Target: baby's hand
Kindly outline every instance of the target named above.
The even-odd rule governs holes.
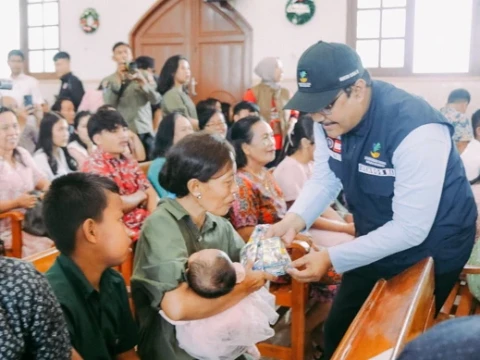
[[[272,275],[262,271],[257,271],[253,270],[253,262],[248,262],[245,268],[245,278],[241,285],[243,285],[249,294],[259,290],[265,285],[266,281],[273,281],[277,278]]]

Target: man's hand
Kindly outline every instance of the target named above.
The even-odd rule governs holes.
[[[281,221],[273,225],[271,225],[265,235],[265,238],[270,238],[276,236],[281,237],[284,242],[288,245],[290,245],[296,237],[297,233],[304,229],[306,225],[304,221],[301,217],[296,214],[292,213],[288,213]]]
[[[291,268],[286,271],[292,276],[292,277],[298,281],[303,282],[317,282],[327,273],[328,269],[332,266],[329,254],[327,250],[322,250],[313,252],[312,252],[297,260],[291,263]]]
[[[277,278],[275,276],[265,272],[261,271],[255,271],[251,268],[253,268],[253,262],[249,262],[245,267],[245,279],[240,284],[245,287],[246,290],[249,294],[257,291],[265,285],[266,281],[273,281]]]
[[[136,82],[141,86],[147,85],[148,81],[145,77],[140,70],[137,69],[133,74],[128,73],[127,76],[128,79]]]

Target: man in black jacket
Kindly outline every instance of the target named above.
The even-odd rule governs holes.
[[[59,93],[57,97],[60,98],[67,98],[73,102],[76,112],[85,92],[82,83],[79,78],[73,75],[71,71],[70,64],[70,55],[66,52],[59,52],[54,56],[53,60],[55,64],[56,73],[61,81],[61,85]]]

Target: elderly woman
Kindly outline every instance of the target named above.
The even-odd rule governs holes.
[[[0,107],[0,212],[5,212],[13,210],[24,212],[28,209],[34,207],[37,201],[37,197],[30,193],[35,190],[46,191],[50,184],[46,177],[39,169],[29,153],[25,149],[18,146],[20,134],[20,128],[15,113],[10,108]],[[49,238],[36,236],[23,232],[22,237],[23,242],[22,253],[23,257],[28,256],[51,247],[53,243]],[[11,248],[12,234],[9,220],[0,220],[0,237],[5,243],[5,249]]]
[[[274,133],[276,156],[278,157],[281,151],[285,139],[292,126],[293,126],[298,115],[297,111],[284,111],[283,108],[291,97],[289,90],[281,86],[284,71],[282,62],[277,57],[266,57],[259,62],[254,71],[257,76],[261,79],[260,83],[247,90],[244,95],[243,100],[257,104],[260,110],[260,114],[270,125]],[[276,164],[273,161],[271,165]]]
[[[228,294],[215,299],[206,299],[195,294],[184,281],[187,261],[190,255],[204,249],[218,249],[224,251],[234,261],[238,261],[243,241],[236,233],[231,225],[223,217],[232,205],[237,188],[234,177],[236,169],[234,151],[226,141],[217,135],[205,133],[196,133],[185,137],[169,151],[160,175],[160,184],[168,191],[176,195],[176,199],[163,199],[157,209],[145,222],[136,250],[132,283],[132,293],[140,329],[139,356],[146,359],[167,360],[193,360],[193,358],[180,348],[176,340],[174,327],[159,315],[159,310],[163,310],[169,318],[175,321],[203,319],[218,314],[231,307],[250,294],[263,286],[268,275],[262,272],[247,271],[246,280],[235,286],[234,290]]]
[[[272,130],[267,122],[256,116],[249,116],[238,121],[232,126],[231,139],[235,150],[238,169],[236,180],[239,187],[238,195],[235,200],[229,214],[230,220],[234,227],[245,241],[249,239],[256,225],[263,224],[274,224],[285,216],[287,209],[287,205],[281,188],[270,171],[265,166],[275,158],[275,143]],[[324,321],[330,309],[331,303],[336,292],[337,285],[329,285],[321,283],[316,283],[311,285],[311,295],[318,303],[312,313],[308,314],[307,329],[312,330]],[[301,175],[297,168],[297,176]]]

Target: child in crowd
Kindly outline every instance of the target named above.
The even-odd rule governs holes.
[[[135,350],[138,339],[137,328],[130,311],[126,287],[122,276],[112,268],[121,264],[129,257],[131,242],[122,220],[123,216],[122,203],[118,186],[111,179],[97,175],[82,173],[73,173],[54,180],[45,196],[43,214],[48,232],[60,253],[54,264],[45,274],[62,308],[74,350],[84,359],[108,359],[139,360]]]
[[[274,305],[274,296],[269,293],[267,289],[263,288],[243,299],[236,305],[217,315],[204,319],[192,321],[171,321],[162,310],[160,314],[172,324],[176,326],[176,336],[180,346],[193,357],[200,360],[221,359],[234,359],[246,353],[252,356],[256,359],[260,359],[260,354],[255,344],[273,336],[274,332],[270,325],[275,323],[278,318]],[[240,263],[232,263],[225,252],[215,249],[207,249],[196,252],[189,257],[185,274],[187,283],[192,290],[200,296],[206,298],[217,298],[227,294],[232,291],[236,284],[242,282],[245,276],[245,269]]]

